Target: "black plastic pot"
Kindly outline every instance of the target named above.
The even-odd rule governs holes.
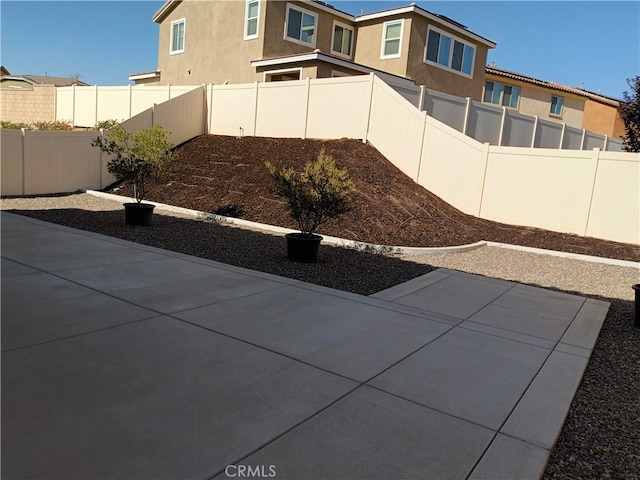
[[[631,287],[634,289],[635,293],[635,317],[634,324],[636,327],[640,327],[640,284],[636,284]]]
[[[285,235],[287,242],[287,248],[288,260],[296,262],[312,263],[317,262],[320,244],[323,237],[315,234],[308,236],[301,233],[290,233]]]
[[[143,203],[134,203],[124,203],[125,211],[125,224],[132,226],[147,226],[151,225],[153,212],[155,205]]]

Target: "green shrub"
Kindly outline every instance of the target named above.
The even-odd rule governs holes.
[[[9,121],[2,120],[1,122],[0,120],[0,127],[2,128],[20,130],[24,128],[29,128],[29,125],[24,123],[16,123]]]
[[[102,120],[98,122],[97,122],[93,128],[93,130],[99,130],[103,129],[108,130],[114,127],[120,123],[118,120],[114,119],[109,119],[107,120]]]
[[[169,139],[170,132],[157,124],[151,127],[139,130],[136,134],[129,133],[120,124],[110,130],[105,138],[97,137],[91,144],[113,157],[107,164],[107,170],[120,181],[133,181],[134,193],[137,202],[141,203],[145,195],[145,182],[150,176],[161,177],[166,171],[166,166],[172,159],[172,145]]]
[[[287,199],[290,214],[297,223],[302,234],[309,236],[313,234],[317,227],[332,218],[347,212],[349,208],[349,194],[355,189],[355,185],[350,179],[346,170],[341,170],[336,167],[333,158],[322,149],[319,153],[317,160],[306,165],[303,172],[297,173],[291,168],[276,169],[271,163],[267,162],[265,164],[276,184],[276,192]]]
[[[56,121],[44,121],[34,122],[30,127],[35,130],[48,131],[69,131],[74,129],[70,121],[58,120]]]

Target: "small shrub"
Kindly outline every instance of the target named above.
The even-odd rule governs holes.
[[[9,121],[2,120],[1,122],[0,120],[0,127],[3,128],[9,129],[20,130],[24,128],[29,128],[29,125],[25,123],[16,123]]]
[[[228,205],[221,206],[215,209],[212,213],[223,216],[227,217],[240,218],[244,215],[245,209],[243,204],[226,204]]]
[[[56,121],[44,121],[34,122],[31,127],[35,130],[48,131],[69,131],[74,129],[70,121],[58,120]]]
[[[103,129],[108,130],[114,127],[120,123],[118,120],[114,119],[109,119],[107,120],[102,120],[98,122],[97,122],[93,128],[93,130],[99,130]]]
[[[291,168],[283,168],[278,170],[269,162],[265,163],[276,184],[276,192],[288,200],[289,213],[297,223],[302,234],[306,236],[311,236],[319,225],[349,210],[349,194],[355,189],[355,185],[350,179],[346,170],[341,170],[336,167],[333,158],[322,149],[319,153],[317,160],[306,165],[303,172],[297,173]]]

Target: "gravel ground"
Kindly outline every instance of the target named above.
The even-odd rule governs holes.
[[[124,214],[120,203],[84,194],[7,199],[0,200],[1,209],[79,228],[244,267],[290,277],[360,294],[368,295],[442,267],[570,292],[611,302],[611,307],[581,384],[545,473],[544,479],[640,479],[640,329],[633,327],[634,297],[631,285],[640,283],[640,271],[632,267],[614,266],[493,247],[486,247],[463,253],[440,255],[383,255],[323,246],[319,263],[314,265],[296,264],[286,261],[286,246],[281,236],[231,227],[158,210],[152,227],[136,228],[123,226]]]

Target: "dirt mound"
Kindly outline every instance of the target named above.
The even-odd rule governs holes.
[[[640,247],[597,239],[487,221],[464,214],[418,185],[394,166],[376,149],[357,140],[333,140],[329,141],[248,137],[238,138],[225,136],[203,135],[178,147],[171,175],[162,182],[151,182],[146,199],[212,213],[222,207],[241,206],[242,218],[267,224],[296,228],[288,213],[285,200],[274,195],[272,181],[264,164],[267,160],[277,166],[291,166],[298,168],[315,159],[321,148],[334,158],[338,167],[347,169],[356,186],[350,212],[321,226],[318,233],[378,244],[410,246],[447,246],[467,244],[483,240],[620,259],[640,261]],[[131,195],[131,186],[124,185],[117,193]]]

